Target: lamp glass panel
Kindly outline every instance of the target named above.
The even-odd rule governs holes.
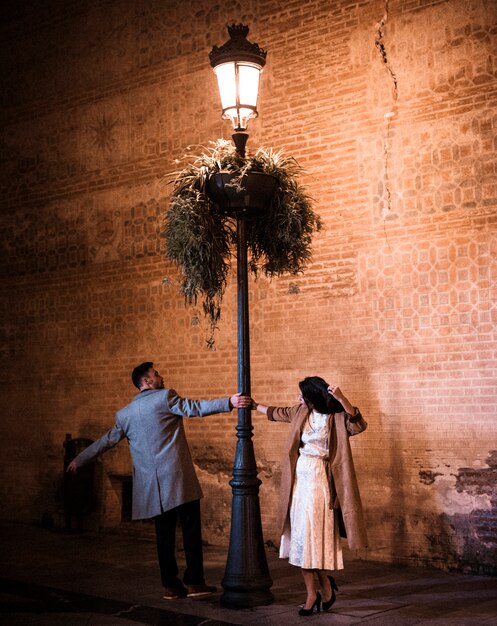
[[[240,105],[248,105],[255,108],[257,104],[260,72],[260,67],[255,65],[239,64],[238,66],[239,80],[239,101]]]
[[[224,63],[217,66],[214,69],[217,78],[221,101],[221,103],[223,110],[232,107],[236,107],[236,84],[235,63],[229,62],[231,63]]]

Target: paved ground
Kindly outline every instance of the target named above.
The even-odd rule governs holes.
[[[300,624],[350,626],[363,623],[372,626],[414,626],[420,624],[439,626],[482,626],[497,625],[497,578],[446,573],[433,569],[409,568],[355,560],[346,560],[346,568],[335,577],[339,587],[338,599],[331,612],[304,618],[297,616],[298,606],[304,599],[303,584],[299,571],[278,558],[274,551],[267,552],[275,599],[273,604],[253,609],[233,610],[219,607],[220,592],[209,598],[166,601],[161,598],[154,542],[148,538],[119,534],[64,533],[31,526],[2,525],[0,543],[0,625],[5,626],[135,626],[141,624],[164,626],[220,626],[239,625],[274,626]],[[218,585],[224,573],[226,548],[207,546],[205,552],[207,581]]]

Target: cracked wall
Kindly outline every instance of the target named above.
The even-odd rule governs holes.
[[[385,1],[384,13],[376,28],[376,34],[374,42],[387,73],[387,77],[391,81],[392,99],[392,103],[390,109],[384,113],[383,159],[383,165],[384,169],[383,176],[383,206],[381,212],[382,219],[389,219],[392,208],[392,193],[390,175],[391,147],[391,141],[393,133],[393,125],[397,107],[396,107],[399,91],[397,77],[387,54],[387,42],[386,33],[389,14],[389,0]]]

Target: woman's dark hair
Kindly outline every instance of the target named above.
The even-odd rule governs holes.
[[[315,409],[318,413],[327,414],[341,412],[344,410],[340,402],[333,397],[328,391],[328,383],[323,379],[316,376],[307,377],[298,384],[303,398],[309,408]]]

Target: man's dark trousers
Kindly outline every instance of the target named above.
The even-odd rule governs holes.
[[[203,553],[201,529],[200,500],[194,500],[169,510],[154,518],[156,530],[157,549],[163,587],[177,587],[182,585],[178,577],[178,568],[175,555],[175,544],[177,519],[179,518],[182,531],[186,563],[186,568],[183,578],[184,585],[204,585]]]

